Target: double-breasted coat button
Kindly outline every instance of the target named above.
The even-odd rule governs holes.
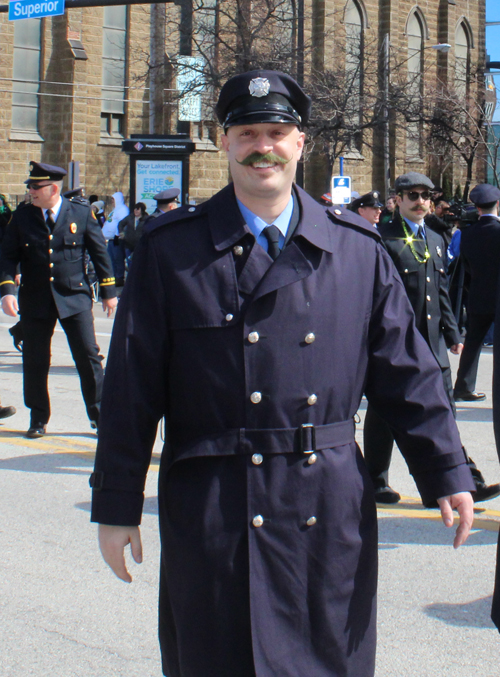
[[[49,280],[49,281],[53,282],[54,281],[54,277],[50,277]]]
[[[241,245],[237,245],[233,247],[233,251],[236,256],[240,256],[242,255],[244,250],[242,246]]]
[[[263,462],[263,458],[262,454],[256,453],[252,455],[252,463],[255,465],[259,465]]]
[[[315,516],[311,516],[308,520],[307,518],[307,523],[306,521],[307,526],[312,526],[316,524],[317,523],[317,519]]]
[[[317,461],[317,455],[313,453],[313,454],[310,455],[307,460],[308,464],[312,465],[313,464]]]
[[[49,254],[52,254],[53,253],[53,249],[49,249]]]
[[[51,233],[49,236],[49,240],[52,240],[53,239],[53,235]]]
[[[431,315],[429,313],[427,316],[428,321],[429,320],[431,319]]]
[[[429,277],[427,277],[426,280],[427,282],[431,282],[431,278]]]
[[[191,207],[187,210],[190,212],[194,212],[196,209],[195,207]]]
[[[314,333],[311,332],[306,335],[304,341],[308,344],[310,344],[314,342],[316,338]]]
[[[426,297],[427,301],[431,301],[431,299],[430,295],[427,295]]]
[[[52,261],[49,265],[50,268],[53,268],[54,267],[54,263]]]
[[[263,525],[264,521],[262,515],[257,515],[252,519],[252,523],[254,527],[260,527]]]
[[[409,270],[408,269],[404,269],[404,272],[405,274],[409,272]]]
[[[317,400],[318,399],[316,394],[312,394],[308,397],[307,401],[309,405],[313,405],[316,404]]]
[[[337,209],[335,209],[334,212],[336,215],[340,215],[342,214],[341,210]]]
[[[259,341],[259,333],[255,331],[251,332],[250,332],[248,336],[248,341],[251,343],[255,343]]]
[[[260,392],[256,391],[251,394],[250,399],[252,403],[260,403],[262,399],[262,395]]]
[[[227,315],[226,313],[225,320],[228,322],[230,322],[233,318],[234,317],[233,314],[228,313]]]

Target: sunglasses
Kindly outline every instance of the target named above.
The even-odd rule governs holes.
[[[31,189],[36,191],[44,187],[49,186],[54,184],[45,184],[33,183],[29,183],[27,187],[29,188],[27,189]]]
[[[407,191],[406,193],[408,197],[411,201],[415,201],[420,197],[425,201],[429,200],[431,197],[431,193],[428,191],[419,192],[417,191]]]

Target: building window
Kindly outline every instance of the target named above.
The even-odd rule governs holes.
[[[28,132],[38,132],[38,126],[40,65],[41,43],[41,19],[27,19],[20,21],[16,21],[14,27],[13,81],[12,108],[12,130]]]
[[[127,6],[104,6],[103,11],[103,44],[101,106],[101,136],[122,136],[124,131],[126,71],[127,23]]]
[[[407,156],[414,158],[420,158],[421,154],[422,124],[420,119],[423,89],[423,60],[424,38],[424,27],[421,19],[415,11],[409,18],[407,25],[408,50],[407,71],[409,100],[413,103],[412,109],[410,112],[410,118],[407,123]]]
[[[466,27],[462,21],[457,28],[455,36],[455,74],[454,81],[456,94],[460,97],[466,97],[469,92],[470,72],[470,44]]]
[[[345,51],[345,85],[350,94],[347,100],[346,111],[346,118],[352,131],[348,144],[352,150],[361,150],[362,141],[359,129],[361,125],[362,111],[363,63],[363,19],[361,10],[357,2],[353,0],[348,0],[345,10],[344,19],[346,36]]]

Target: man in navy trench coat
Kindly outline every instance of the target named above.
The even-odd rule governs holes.
[[[354,418],[364,391],[390,423],[425,502],[439,499],[445,524],[452,525],[452,506],[458,509],[461,519],[454,546],[464,542],[472,521],[472,482],[436,362],[418,331],[402,283],[376,232],[355,214],[320,206],[292,183],[309,113],[309,99],[289,76],[271,71],[253,71],[233,78],[222,88],[217,110],[234,183],[200,206],[181,208],[152,222],[136,250],[131,271],[120,302],[108,360],[93,485],[92,521],[99,522],[99,541],[104,558],[121,579],[131,581],[122,553],[129,542],[136,562],[142,559],[139,529],[145,479],[159,420],[165,416],[167,433],[159,477],[159,508],[162,545],[160,592],[160,638],[164,674],[170,677],[373,677],[376,627],[377,529],[373,488],[354,438]]]

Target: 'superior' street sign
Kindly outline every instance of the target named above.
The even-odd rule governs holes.
[[[64,14],[65,8],[65,0],[11,0],[9,3],[9,21],[33,18],[40,18],[44,17]]]

